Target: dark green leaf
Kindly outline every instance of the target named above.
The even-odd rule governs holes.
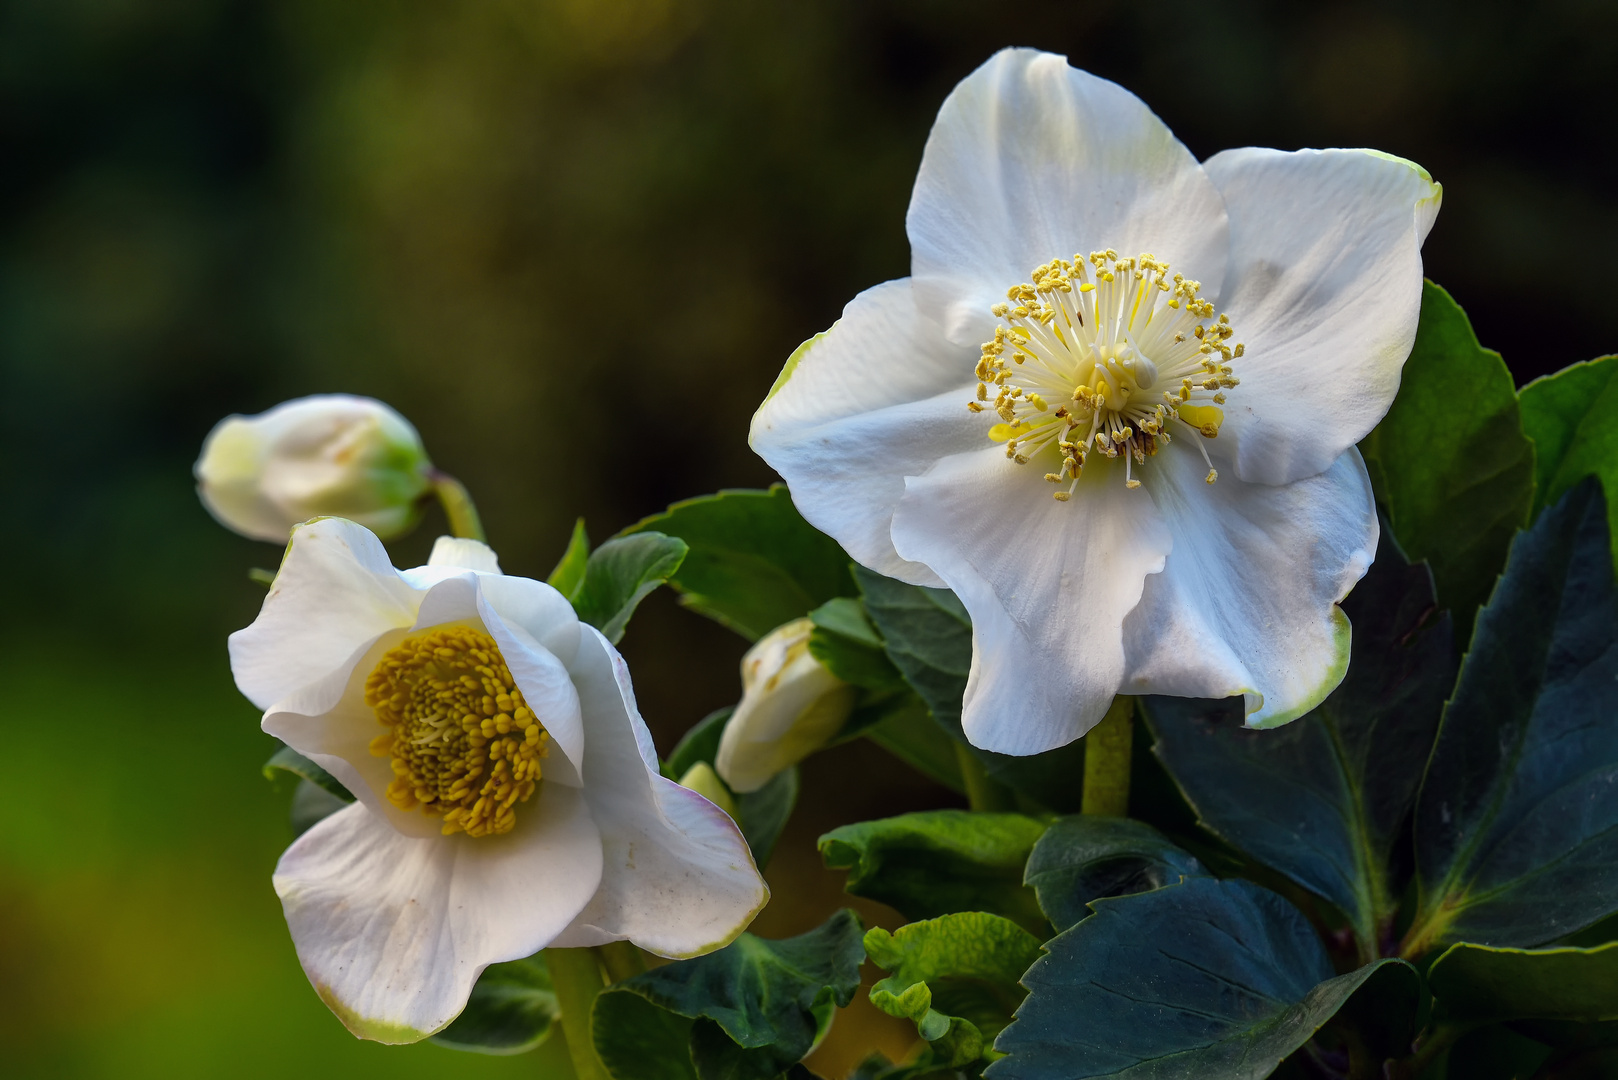
[[[1540,1069],[1549,1055],[1549,1048],[1504,1026],[1489,1026],[1474,1030],[1462,1036],[1450,1050],[1441,1066],[1423,1073],[1422,1080],[1530,1080],[1550,1080]]]
[[[1024,882],[1035,890],[1042,910],[1057,931],[1064,930],[1086,917],[1093,900],[1154,889],[1177,883],[1181,878],[1207,874],[1196,858],[1175,845],[1149,825],[1132,819],[1093,815],[1077,815],[1057,819],[1035,843],[1024,872]]]
[[[771,1077],[785,1070],[807,1053],[829,1017],[830,1008],[847,1006],[859,984],[859,967],[864,958],[861,923],[854,913],[844,909],[814,931],[781,941],[769,941],[744,932],[732,945],[708,955],[656,968],[608,987],[598,998],[592,1018],[598,1050],[616,1038],[625,1013],[633,1020],[633,1010],[614,1001],[622,996],[635,996],[678,1016],[712,1021],[718,1033],[699,1022],[690,1032],[691,1057],[700,1076]],[[643,1074],[614,1071],[614,1075],[626,1080]]]
[[[1523,430],[1535,446],[1536,485],[1533,512],[1536,516],[1587,475],[1599,478],[1608,500],[1609,532],[1618,537],[1618,532],[1618,445],[1618,365],[1618,356],[1610,356],[1574,365],[1530,383],[1519,392]]]
[[[1464,312],[1443,289],[1429,281],[1424,286],[1419,326],[1413,349],[1403,369],[1401,386],[1390,411],[1361,447],[1402,549],[1413,559],[1432,565],[1440,605],[1452,611],[1460,640],[1467,640],[1476,608],[1488,598],[1516,529],[1526,522],[1534,487],[1534,447],[1523,434],[1514,382],[1499,354],[1481,347]]]
[[[1407,982],[1418,977],[1403,961],[1384,960],[1336,978],[1323,947],[1303,914],[1279,896],[1246,881],[1191,878],[1175,886],[1094,902],[1094,914],[1046,943],[1047,954],[1022,977],[1030,992],[1013,1022],[996,1041],[996,1049],[1010,1055],[990,1066],[986,1075],[997,1080],[1045,1080],[1124,1076],[1132,1080],[1258,1080],[1304,1043],[1380,970],[1393,966],[1399,973],[1376,978]]]
[[[1435,1000],[1435,1018],[1443,1022],[1491,1022],[1524,1018],[1535,1018],[1590,1023],[1618,1020],[1618,942],[1591,949],[1558,948],[1528,951],[1463,943],[1452,946],[1430,967],[1428,983]]]
[[[1310,714],[1278,729],[1255,731],[1243,727],[1239,699],[1224,702],[1156,697],[1147,700],[1147,717],[1156,741],[1154,750],[1209,830],[1338,907],[1353,926],[1363,959],[1380,955],[1410,870],[1393,864],[1393,851],[1404,830],[1434,738],[1444,699],[1454,683],[1456,664],[1448,615],[1434,618],[1432,580],[1425,566],[1407,564],[1385,530],[1375,563],[1342,605],[1353,626],[1351,662],[1343,682]]]
[[[448,1027],[431,1037],[433,1042],[455,1049],[495,1054],[516,1054],[531,1050],[546,1039],[560,1015],[549,972],[541,953],[526,959],[490,965],[483,973],[474,987],[464,1010]]]
[[[314,762],[284,745],[263,765],[263,773],[267,779],[275,779],[276,771],[285,772],[317,785],[345,802],[354,802],[354,796],[334,777]]]
[[[862,734],[904,762],[948,788],[958,793],[964,793],[965,789],[956,742],[938,725],[921,699],[911,691],[900,703],[900,707],[886,713],[880,722],[863,730]]]
[[[737,808],[737,823],[750,847],[757,865],[762,868],[767,866],[774,848],[795,807],[800,787],[799,771],[795,766],[777,774],[758,791],[734,795]]]
[[[1084,749],[1082,740],[1043,754],[1027,757],[1012,757],[979,750],[968,743],[961,728],[962,703],[972,656],[972,630],[968,615],[958,599],[949,591],[908,585],[856,566],[854,570],[870,619],[882,637],[890,659],[923,700],[936,721],[955,740],[981,761],[990,778],[1026,797],[1055,810],[1078,810],[1081,801]]]
[[[352,799],[346,800],[332,794],[324,788],[308,780],[300,778],[294,791],[290,812],[290,823],[294,837],[298,836],[326,817],[351,804]]]
[[[766,867],[774,847],[795,806],[799,788],[798,770],[794,767],[779,773],[757,791],[745,794],[731,793],[736,809],[736,821],[749,845],[758,866]],[[664,766],[664,774],[675,781],[682,780],[691,767],[701,762],[713,765],[725,724],[733,711],[733,707],[725,707],[710,714],[686,732]]]
[[[674,504],[666,512],[646,519],[625,531],[628,535],[652,529],[684,540],[692,550],[670,583],[683,594],[681,602],[754,640],[785,622],[802,617],[834,597],[855,594],[848,570],[849,558],[835,542],[809,525],[796,510],[784,485],[776,485],[766,491],[731,490]]]
[[[589,554],[583,578],[572,600],[580,619],[597,628],[612,643],[619,641],[632,614],[642,599],[674,574],[688,554],[684,541],[655,532],[642,532],[631,536],[614,538]]]
[[[591,1030],[597,1054],[615,1080],[699,1080],[690,1052],[693,1022],[690,1018],[676,1015],[633,993],[602,993],[596,998],[591,1015]]]
[[[866,616],[861,602],[853,597],[837,597],[816,609],[809,615],[815,626],[808,643],[811,654],[833,673],[845,681],[868,690],[891,691],[907,688],[903,677],[888,658],[883,642]]]
[[[822,836],[817,843],[828,868],[849,870],[846,891],[891,905],[913,921],[961,911],[985,911],[1003,915],[1032,930],[1042,931],[1045,923],[1032,890],[1023,885],[1023,870],[1029,854],[1046,825],[1024,815],[941,810],[913,813],[840,827]]]
[[[1532,529],[1519,535],[1499,587],[1478,618],[1478,629],[1443,719],[1416,809],[1415,846],[1421,899],[1416,921],[1406,938],[1406,956],[1455,940],[1505,946],[1537,946],[1587,926],[1618,908],[1618,726],[1618,599],[1615,595],[1605,501],[1595,480],[1585,480],[1541,516]]]
[[[985,912],[964,912],[906,925],[893,934],[876,927],[865,934],[865,950],[873,962],[893,974],[873,985],[869,995],[874,1006],[889,1014],[914,1021],[921,1036],[932,1044],[930,1064],[939,1067],[962,1066],[994,1054],[989,1048],[995,1035],[1004,1028],[1026,993],[1018,981],[1041,952],[1039,940],[1012,921]]]
[[[569,543],[562,557],[547,578],[547,582],[571,601],[576,597],[584,581],[590,549],[584,518],[580,517],[576,521]]]

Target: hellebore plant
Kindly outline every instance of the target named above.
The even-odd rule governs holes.
[[[1045,53],[997,54],[949,95],[927,144],[908,219],[914,273],[856,296],[839,322],[795,352],[752,422],[752,443],[788,484],[680,501],[592,549],[582,521],[546,581],[502,574],[464,489],[430,468],[411,427],[380,404],[313,398],[218,428],[197,468],[204,501],[230,527],[288,546],[257,621],[231,638],[232,669],[281,746],[265,771],[297,775],[292,842],[273,875],[299,957],[320,995],[356,1035],[491,1053],[531,1051],[561,1025],[574,1075],[587,1080],[806,1080],[860,1056],[858,1080],[1564,1079],[1618,1074],[1618,614],[1610,488],[1618,479],[1618,356],[1578,365],[1519,389],[1446,292],[1421,277],[1420,251],[1440,190],[1416,165],[1370,151],[1227,151],[1199,164],[1133,95]],[[787,940],[745,931],[768,897],[761,875],[795,807],[806,757],[863,739],[937,783],[926,810],[843,825],[818,838],[824,864],[898,918],[868,931],[848,909]],[[666,583],[688,607],[749,639],[735,705],[714,709],[660,759],[637,710],[618,643],[641,599]],[[916,1042],[898,1063],[829,1035],[869,961],[885,973],[866,992],[871,1006],[913,1024]],[[402,529],[429,488],[445,500],[452,528],[425,567],[395,571],[377,534],[359,524]]]

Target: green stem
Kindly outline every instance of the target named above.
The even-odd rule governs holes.
[[[552,948],[545,950],[545,957],[560,1010],[563,1031],[578,1080],[612,1080],[595,1049],[591,1031],[591,1012],[594,1001],[604,987],[601,967],[595,950],[584,948]]]
[[[1388,1062],[1385,1068],[1386,1075],[1394,1080],[1414,1080],[1435,1063],[1440,1056],[1446,1053],[1460,1037],[1481,1025],[1473,1024],[1440,1024],[1426,1037],[1420,1041],[1416,1053],[1412,1056],[1401,1060]]]
[[[645,957],[639,948],[629,941],[618,941],[599,946],[595,950],[598,954],[611,982],[619,982],[646,971],[647,967]]]
[[[466,487],[452,476],[437,469],[431,469],[428,474],[434,493],[443,507],[452,535],[456,537],[485,541],[486,537],[476,507]]]
[[[1000,812],[1015,809],[1015,799],[1010,789],[989,777],[981,760],[965,745],[957,742],[955,746],[958,763],[971,810]]]
[[[1105,816],[1128,816],[1133,725],[1134,697],[1118,695],[1101,721],[1085,738],[1084,782],[1081,806],[1081,813]]]

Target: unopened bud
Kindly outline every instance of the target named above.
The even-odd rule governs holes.
[[[857,690],[836,676],[809,652],[809,640],[814,624],[807,617],[782,625],[756,643],[742,659],[743,697],[724,729],[715,763],[718,773],[738,794],[756,791],[778,773],[796,764],[836,735],[852,711]]]
[[[208,436],[194,470],[201,499],[212,515],[229,529],[250,537],[284,544],[292,527],[313,517],[341,517],[357,522],[384,538],[400,535],[417,521],[421,496],[428,490],[430,464],[418,433],[404,417],[378,400],[345,395],[319,395],[288,401],[254,417],[233,415],[220,422]]]

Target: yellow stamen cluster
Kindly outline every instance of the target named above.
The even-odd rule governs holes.
[[[1005,443],[1007,456],[1022,465],[1052,447],[1059,454],[1060,470],[1044,474],[1051,483],[1070,482],[1055,498],[1064,502],[1073,494],[1089,453],[1124,459],[1126,486],[1140,487],[1131,470],[1170,441],[1173,423],[1212,440],[1223,420],[1224,391],[1239,385],[1229,362],[1244,355],[1242,344],[1228,344],[1234,332],[1227,318],[1198,296],[1201,283],[1186,279],[1150,254],[1122,259],[1111,249],[1070,260],[1056,259],[1035,269],[1029,282],[1012,286],[991,312],[1003,322],[984,346],[976,371],[978,386],[971,412],[995,411],[1001,422],[990,428],[990,438]],[[1218,478],[1209,460],[1208,484]],[[1173,391],[1153,389],[1179,384]]]
[[[541,777],[541,762],[548,752],[548,734],[526,703],[492,637],[470,626],[452,625],[408,638],[386,653],[366,681],[365,700],[388,731],[370,742],[371,754],[390,757],[395,778],[387,789],[387,798],[403,811],[419,807],[442,818],[444,835],[463,831],[474,837],[507,833],[515,824],[515,805],[531,797]]]

